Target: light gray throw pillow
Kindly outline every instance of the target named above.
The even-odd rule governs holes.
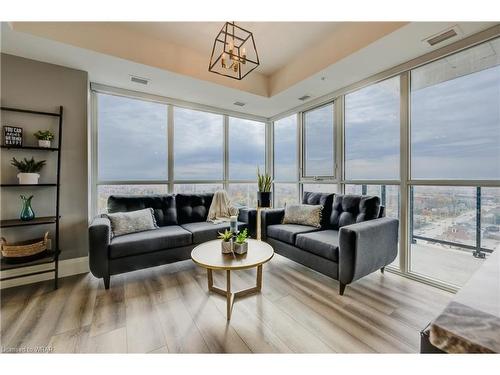
[[[283,224],[298,224],[302,225],[313,226],[319,228],[321,227],[321,221],[323,206],[321,205],[310,205],[303,204],[299,205],[285,205],[285,211],[283,220]]]
[[[154,215],[154,212],[152,208],[148,208],[139,210],[127,212],[109,213],[104,215],[111,221],[112,236],[118,236],[138,232],[150,230],[158,228]]]

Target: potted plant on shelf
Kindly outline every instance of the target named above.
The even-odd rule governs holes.
[[[18,161],[14,156],[10,164],[14,166],[19,170],[17,176],[19,180],[19,184],[24,185],[33,185],[38,184],[38,180],[40,176],[38,172],[40,172],[46,162],[45,160],[35,161],[33,157],[29,160],[25,158],[21,161]]]
[[[248,249],[248,244],[247,239],[249,238],[247,229],[242,230],[238,233],[234,242],[234,252],[237,254],[243,254],[247,253]]]
[[[222,240],[221,245],[221,250],[223,254],[233,253],[232,245],[233,241],[232,242],[233,236],[233,232],[229,230],[226,229],[223,233],[219,232],[218,231],[219,235],[218,238]]]
[[[257,168],[258,189],[257,198],[258,203],[258,207],[271,207],[271,199],[272,195],[271,191],[272,181],[271,177],[268,173],[261,174],[259,168]]]
[[[54,138],[54,133],[53,133],[49,130],[40,130],[33,134],[38,139],[38,143],[39,147],[50,148],[51,146],[51,142]]]

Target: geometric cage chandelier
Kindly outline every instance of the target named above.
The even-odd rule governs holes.
[[[244,78],[260,64],[254,38],[251,32],[236,25],[235,22],[226,22],[216,37],[214,42],[208,70],[214,73],[235,79],[240,80]]]

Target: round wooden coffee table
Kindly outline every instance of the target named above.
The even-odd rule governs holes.
[[[231,319],[232,306],[236,298],[260,292],[262,288],[262,265],[270,260],[274,254],[273,248],[268,244],[261,241],[248,239],[248,252],[242,255],[234,254],[222,254],[221,249],[221,240],[214,240],[206,242],[197,246],[192,250],[191,257],[196,264],[207,269],[208,286],[208,290],[222,295],[226,297],[227,305],[227,319]],[[231,271],[238,270],[248,269],[257,267],[257,271],[256,286],[251,288],[232,293],[231,291]],[[226,291],[213,285],[212,270],[226,270]]]

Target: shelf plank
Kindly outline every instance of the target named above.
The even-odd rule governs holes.
[[[27,267],[39,265],[52,263],[56,260],[56,256],[60,254],[60,250],[56,251],[48,251],[46,256],[29,262],[19,263],[9,263],[4,260],[6,259],[1,259],[0,264],[0,270],[4,271],[5,270],[17,269]]]
[[[0,186],[3,187],[34,187],[39,186],[43,187],[52,186],[57,186],[57,184],[55,183],[50,183],[32,184],[20,184],[16,183],[18,184],[1,184]]]
[[[1,109],[1,110],[13,112],[25,113],[30,114],[43,115],[56,117],[60,117],[62,115],[59,113],[47,112],[41,111],[29,110],[16,108],[10,107],[6,107],[2,106]]]
[[[55,147],[49,147],[51,148],[46,147],[30,146],[14,146],[6,145],[2,145],[0,146],[2,149],[17,150],[31,150],[46,151],[50,151],[54,152],[55,151],[59,151],[59,148]]]
[[[16,227],[36,225],[50,224],[54,224],[57,220],[55,216],[49,216],[47,217],[36,217],[35,219],[28,221],[23,221],[19,219],[15,219],[3,220],[0,221],[0,228]]]

